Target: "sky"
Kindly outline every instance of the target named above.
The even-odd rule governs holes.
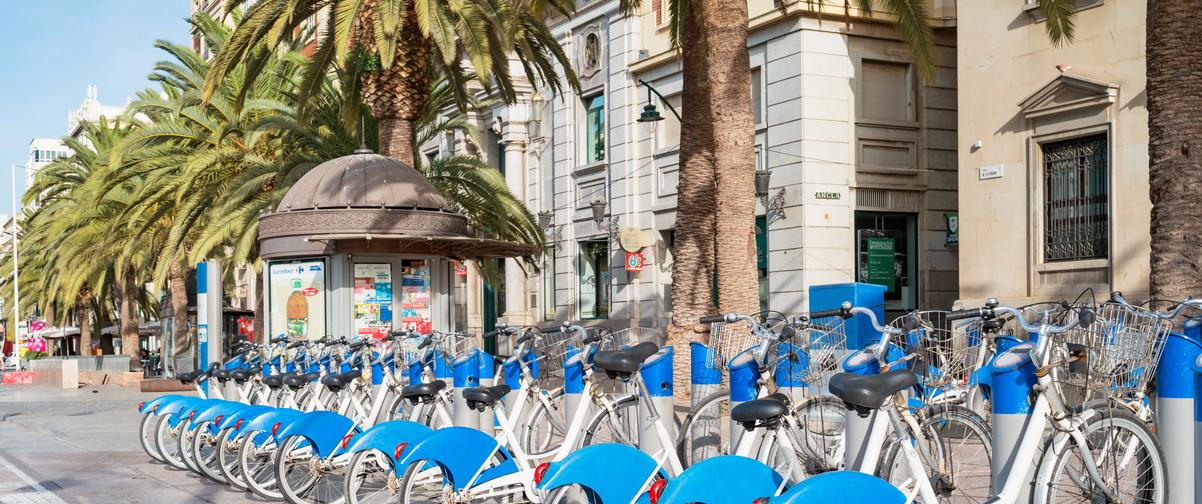
[[[27,161],[29,141],[35,137],[60,137],[66,134],[68,112],[78,107],[84,99],[87,85],[96,84],[100,102],[106,105],[120,105],[151,84],[146,78],[156,61],[164,59],[165,53],[152,46],[159,39],[184,44],[189,40],[186,18],[189,14],[189,0],[52,0],[20,1],[0,1],[4,9],[4,22],[0,30],[0,214],[12,214],[11,165],[17,164],[17,193],[24,191],[24,177],[21,166]]]

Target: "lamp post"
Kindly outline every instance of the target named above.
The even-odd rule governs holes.
[[[638,83],[648,89],[648,100],[637,122],[642,123],[649,123],[661,121],[665,118],[658,112],[656,105],[651,100],[653,94],[658,97],[664,103],[677,119],[678,121],[682,120],[681,115],[669,101],[652,86],[645,81],[640,79]]]
[[[17,354],[17,371],[21,370],[20,350],[21,346],[21,335],[19,327],[20,314],[19,291],[18,241],[17,224],[17,201],[16,178],[17,165],[13,164],[11,167],[12,171],[11,176],[12,215],[12,244],[13,266],[13,290],[14,294],[13,305],[13,313],[14,347]]]

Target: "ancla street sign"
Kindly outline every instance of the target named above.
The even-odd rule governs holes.
[[[640,272],[644,269],[645,257],[641,252],[626,252],[625,270],[629,272]]]

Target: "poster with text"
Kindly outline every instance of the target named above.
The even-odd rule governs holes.
[[[402,260],[400,292],[400,328],[426,333],[432,331],[431,308],[431,279],[429,262],[425,260]]]
[[[389,263],[355,263],[354,268],[354,323],[355,333],[361,336],[384,337],[392,330],[393,321],[392,310],[392,269]]]
[[[269,283],[271,303],[269,333],[270,337],[285,335],[291,338],[319,339],[327,335],[326,318],[326,268],[324,260],[317,260],[273,263],[269,265]]]

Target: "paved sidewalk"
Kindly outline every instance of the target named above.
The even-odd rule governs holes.
[[[31,386],[0,386],[0,504],[127,503],[234,503],[257,502],[246,494],[153,461],[142,451],[138,437],[138,403],[160,395],[140,393],[135,389],[104,386],[65,391]]]

